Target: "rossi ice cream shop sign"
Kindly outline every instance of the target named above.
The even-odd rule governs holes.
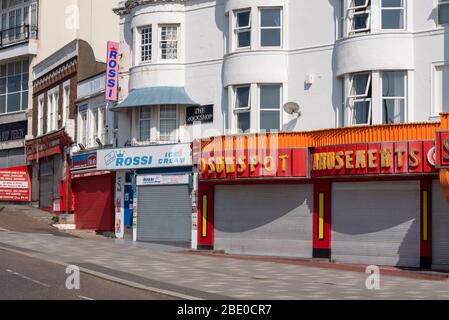
[[[135,169],[156,168],[192,166],[191,150],[189,144],[177,144],[175,145],[154,146],[103,150],[99,150],[97,158],[97,170],[120,170]]]

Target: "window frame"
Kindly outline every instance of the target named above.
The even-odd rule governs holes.
[[[235,50],[244,50],[251,49],[252,45],[252,38],[253,20],[253,16],[252,9],[251,8],[247,8],[245,9],[241,9],[233,11],[234,15],[234,19],[233,30],[235,41],[234,40]],[[250,33],[250,37],[249,46],[241,47],[239,45],[239,34],[244,32],[248,32]],[[249,13],[249,21],[247,26],[241,27],[238,26],[238,15],[242,13]]]
[[[437,25],[440,26],[444,27],[445,26],[449,26],[449,19],[448,22],[443,22],[445,23],[440,22],[440,7],[445,5],[449,6],[449,0],[441,0],[443,1],[437,0],[436,3],[437,9],[436,7],[437,14],[436,18],[437,22]]]
[[[258,126],[258,131],[261,132],[261,124],[262,118],[261,116],[262,112],[279,112],[279,127],[278,132],[282,132],[283,116],[282,108],[283,104],[283,84],[275,83],[261,83],[263,84],[258,84],[258,117],[259,121]],[[279,87],[279,108],[277,109],[262,109],[261,104],[262,99],[261,98],[261,89],[265,86],[274,86]]]
[[[266,48],[270,49],[275,48],[283,48],[284,37],[283,36],[283,25],[284,21],[283,14],[283,7],[260,7],[258,8],[259,18],[259,26],[258,24],[259,32],[259,47],[262,48]],[[263,27],[262,24],[262,11],[264,10],[279,10],[280,20],[280,26],[278,27]],[[279,30],[280,36],[280,44],[277,46],[263,46],[262,43],[262,31],[264,30]]]
[[[379,14],[380,22],[380,27],[379,29],[383,31],[402,30],[406,30],[407,28],[407,1],[405,0],[401,0],[402,2],[402,7],[383,7],[382,2],[384,0],[380,0],[380,16]],[[402,28],[392,28],[394,29],[387,28],[383,28],[383,12],[386,11],[393,11],[396,10],[401,10],[402,12],[403,20],[403,24]],[[448,0],[448,2],[449,4],[449,0]]]
[[[251,131],[251,127],[252,101],[252,85],[250,84],[245,84],[243,85],[239,85],[233,86],[233,102],[232,111],[234,119],[235,125],[236,130],[241,130],[239,127],[239,118],[238,118],[240,114],[247,113],[249,114],[249,127]],[[237,108],[238,102],[238,89],[242,89],[240,88],[247,88],[249,89],[248,100],[247,106],[242,108]]]
[[[47,92],[47,133],[49,133],[57,130],[58,128],[58,117],[59,95],[59,91],[58,93],[59,86],[53,88]]]
[[[165,62],[170,61],[179,61],[180,57],[180,42],[181,44],[180,33],[181,28],[180,24],[172,23],[164,23],[158,25],[159,34],[159,58],[160,60]],[[163,58],[163,49],[162,45],[164,41],[167,45],[170,42],[176,42],[176,58]],[[172,27],[176,28],[176,40],[162,40],[162,32],[164,28],[170,28]],[[167,50],[167,47],[164,49]],[[167,57],[167,53],[166,51],[166,55]]]
[[[139,44],[139,63],[151,63],[153,60],[153,39],[154,41],[153,32],[153,25],[146,25],[148,26],[143,26],[138,28]],[[145,30],[149,30],[150,32],[149,39],[146,40],[150,41],[148,43],[144,43],[144,36],[143,31]],[[144,47],[148,47],[147,50],[148,48],[149,59],[143,59],[143,53]]]
[[[381,107],[381,116],[383,125],[388,123],[384,123],[385,114],[384,113],[384,100],[403,100],[404,102],[404,122],[402,123],[407,123],[408,117],[408,72],[405,70],[384,70],[386,71],[381,71],[380,75],[380,79]],[[403,73],[404,89],[404,96],[402,97],[398,96],[390,97],[384,97],[383,90],[384,78],[384,74],[389,72],[399,72]],[[403,122],[398,122],[400,123],[393,123],[396,124],[400,124]]]
[[[350,74],[349,89],[347,96],[347,104],[350,109],[350,118],[349,120],[350,126],[362,126],[371,125],[373,120],[372,109],[372,99],[373,101],[372,92],[372,72],[360,72],[358,73]],[[368,118],[366,123],[354,123],[355,117],[355,104],[359,102],[369,102],[368,114]],[[354,77],[364,74],[368,75],[368,79],[366,87],[364,94],[352,94],[354,81]],[[369,97],[370,90],[371,88],[371,97]]]
[[[40,136],[44,134],[44,123],[45,119],[44,112],[45,99],[44,95],[42,95],[38,97],[37,120],[37,136]]]
[[[144,106],[139,108],[138,117],[138,132],[139,138],[138,136],[138,141],[145,143],[151,142],[153,137],[152,132],[154,122],[153,117],[154,119],[154,110],[152,110],[156,107],[150,106]],[[142,137],[141,131],[142,127],[142,122],[144,121],[149,121],[150,123],[148,135],[148,139],[143,140]],[[150,118],[142,118],[142,112],[144,108],[148,108],[150,110],[149,115],[150,113]]]
[[[179,126],[180,122],[179,107],[178,105],[159,105],[158,110],[159,115],[158,118],[158,131],[157,129],[158,137],[158,141],[161,143],[177,143],[179,140]],[[175,141],[171,140],[163,140],[162,138],[161,125],[162,120],[163,120],[161,116],[162,112],[161,111],[162,107],[171,107],[175,109],[176,117],[176,121],[174,133],[175,139]],[[173,118],[164,118],[164,120],[173,120]]]

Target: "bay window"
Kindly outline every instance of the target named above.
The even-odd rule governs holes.
[[[248,84],[248,86],[240,86],[235,88],[235,107],[234,112],[236,116],[237,124],[237,129],[243,132],[249,131],[251,127],[251,88]]]
[[[260,90],[259,102],[260,104],[260,130],[269,132],[270,131],[280,131],[281,119],[281,85],[261,85],[259,90]]]
[[[441,24],[449,24],[449,0],[438,0],[438,23]]]
[[[160,141],[165,142],[177,142],[177,129],[178,123],[177,110],[177,106],[167,105],[160,105],[160,126],[159,130],[160,134]]]
[[[406,73],[403,71],[388,71],[382,73],[382,102],[383,124],[392,124],[403,123],[406,121],[406,117],[405,113],[406,109]]]
[[[267,8],[269,9],[260,9],[260,47],[280,47],[282,39],[282,16],[281,9]]]
[[[1,65],[0,68],[0,114],[5,113],[9,113],[21,111],[28,109],[29,77],[29,64],[28,60],[24,60]]]
[[[235,12],[236,22],[234,29],[236,40],[236,48],[247,48],[251,47],[251,23],[252,25],[251,16],[251,10],[244,10]]]
[[[372,78],[371,73],[361,73],[352,75],[350,81],[350,88],[348,96],[348,103],[351,110],[351,124],[353,125],[372,124],[372,95],[371,82]]]
[[[382,24],[381,22],[382,29],[404,29],[405,25],[405,0],[381,0],[381,16]]]
[[[165,25],[160,27],[160,38],[161,60],[174,60],[178,59],[178,45],[179,41],[178,36],[178,25]]]

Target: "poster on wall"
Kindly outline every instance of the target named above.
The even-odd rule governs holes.
[[[117,172],[116,178],[115,199],[115,234],[118,239],[123,239],[124,235],[124,198],[125,176],[125,172]]]
[[[30,197],[31,183],[28,169],[25,165],[24,167],[19,167],[4,169],[0,169],[0,201],[17,202],[26,202],[31,201]]]

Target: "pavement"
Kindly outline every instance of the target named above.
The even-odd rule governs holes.
[[[380,279],[380,290],[368,290],[366,286],[367,276],[363,271],[362,266],[338,266],[310,261],[290,259],[258,258],[193,253],[185,248],[159,244],[135,243],[130,241],[87,239],[63,236],[57,233],[29,233],[13,231],[0,231],[0,248],[30,257],[63,265],[67,264],[76,265],[89,274],[123,284],[182,299],[232,300],[236,299],[281,300],[346,299],[354,300],[375,299],[389,300],[404,299],[411,300],[430,299],[445,300],[449,299],[449,282],[446,274],[425,274],[408,271],[382,269]]]

